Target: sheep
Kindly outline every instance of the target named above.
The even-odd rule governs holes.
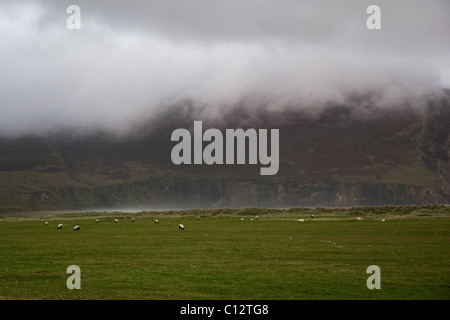
[[[73,231],[80,231],[80,227],[81,226],[77,225],[73,227]]]
[[[57,229],[62,229],[63,228],[63,224],[58,224]]]
[[[241,221],[244,221],[244,218],[240,218]]]
[[[114,219],[114,222],[117,223],[118,223],[118,219]]]
[[[386,222],[386,219],[383,218],[381,221],[382,222]]]
[[[361,217],[357,217],[356,220],[362,220],[362,218]]]
[[[306,221],[302,218],[298,219],[299,222],[303,222]]]
[[[47,222],[46,220],[45,225],[48,225],[48,221]]]
[[[312,213],[311,218],[314,218],[314,214],[313,215]]]
[[[200,216],[197,216],[197,220],[200,220],[201,219]]]
[[[179,224],[179,227],[178,225],[179,230],[184,230],[184,228],[185,228],[183,224]]]
[[[257,216],[255,216],[255,220],[258,220],[260,218]]]
[[[99,223],[99,219],[96,219],[96,223]]]
[[[156,219],[154,220],[155,224],[158,224],[159,223],[158,219]]]
[[[135,218],[132,218],[131,221],[134,222],[135,222]]]

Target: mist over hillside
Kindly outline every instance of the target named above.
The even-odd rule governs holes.
[[[330,0],[272,1],[223,1],[193,0],[181,1],[133,0],[128,2],[105,0],[92,1],[82,0],[76,1],[81,13],[80,30],[67,29],[68,8],[72,3],[67,0],[5,0],[0,3],[1,80],[0,91],[0,135],[12,137],[28,134],[51,134],[63,129],[81,133],[103,130],[119,135],[128,134],[144,119],[160,119],[159,115],[177,105],[183,106],[190,102],[191,112],[216,120],[230,115],[242,106],[250,114],[263,107],[270,113],[291,109],[317,114],[330,104],[365,104],[369,107],[394,108],[407,104],[416,109],[422,109],[429,97],[440,93],[441,89],[450,87],[450,66],[448,55],[450,50],[449,19],[450,3],[446,0],[437,0],[427,3],[420,0],[378,1],[382,13],[381,30],[369,30],[366,25],[368,2],[356,0],[334,1]],[[364,101],[348,101],[357,97]]]
[[[194,120],[203,120],[188,103],[174,106],[152,121],[138,126],[125,137],[103,132],[81,134],[65,131],[43,136],[29,135],[16,138],[1,138],[0,143],[0,211],[109,209],[152,209],[238,207],[347,206],[405,204],[448,203],[450,199],[450,106],[448,98],[430,101],[426,108],[417,110],[409,106],[395,109],[385,109],[339,105],[331,105],[316,114],[293,110],[274,112],[260,107],[257,112],[238,106],[219,120],[204,118],[204,128],[232,129],[241,128],[278,128],[280,132],[280,159],[279,172],[272,176],[259,176],[259,165],[242,164],[176,165],[171,161],[171,151],[176,142],[171,141],[171,133],[178,128],[192,129]]]
[[[450,1],[377,0],[379,28],[373,29],[366,24],[374,17],[367,11],[373,3],[358,0],[238,1],[185,0],[77,1],[78,12],[69,10],[73,3],[67,0],[5,0],[0,2],[0,211],[108,209],[262,206],[269,207],[302,206],[330,206],[439,203],[449,202],[449,138],[450,36]],[[271,158],[259,155],[259,164],[185,164],[175,165],[171,153],[177,143],[171,139],[174,130],[195,136],[195,121],[219,136],[228,129],[267,129],[279,134],[279,153],[272,161],[276,166],[271,175],[261,176],[262,162]],[[203,154],[193,147],[193,163]],[[76,29],[68,26],[76,19],[80,23]],[[222,152],[217,146],[214,157]],[[212,146],[204,142],[199,147]]]

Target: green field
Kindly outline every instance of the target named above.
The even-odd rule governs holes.
[[[122,213],[82,213],[17,216],[11,215],[0,218],[0,299],[132,299],[173,300],[186,299],[205,300],[258,299],[262,300],[349,299],[450,299],[450,207],[440,206],[434,209],[413,208],[409,210],[393,207],[377,210],[350,208],[344,210],[320,209],[313,210],[301,209],[278,210],[262,209],[193,210],[189,211]],[[368,265],[378,265],[381,270],[381,290],[369,290],[366,285]],[[65,271],[69,265],[78,265],[81,271],[81,289],[68,290],[65,282],[70,275]],[[79,232],[71,231],[74,225],[82,226]],[[185,225],[185,231],[178,230],[179,222]],[[65,224],[62,230],[56,230],[59,223]],[[156,217],[160,223],[153,223]]]

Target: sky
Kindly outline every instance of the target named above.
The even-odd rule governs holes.
[[[143,1],[43,0],[25,1],[0,0],[0,136],[15,136],[32,133],[43,134],[64,128],[72,128],[81,132],[102,129],[123,133],[146,120],[156,117],[172,106],[190,102],[206,117],[219,118],[237,106],[256,109],[263,106],[269,110],[288,108],[308,109],[318,113],[327,103],[345,103],[350,96],[372,94],[374,98],[371,103],[380,108],[391,108],[407,103],[419,109],[429,97],[439,95],[442,88],[450,88],[450,0],[423,1],[419,0],[315,0],[311,1],[295,0],[185,0]],[[371,14],[365,11],[372,4],[381,8],[381,30],[368,30],[366,22]],[[68,8],[72,3],[80,7],[80,30],[67,28]]]

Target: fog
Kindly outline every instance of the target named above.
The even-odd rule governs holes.
[[[69,30],[66,25],[68,7],[73,1],[0,1],[0,135],[11,136],[34,133],[44,134],[66,128],[81,132],[100,129],[123,134],[145,121],[159,116],[174,106],[189,102],[202,118],[220,118],[238,106],[251,110],[263,107],[268,110],[299,109],[316,113],[329,103],[346,104],[354,96],[370,96],[370,104],[377,108],[394,108],[407,104],[419,110],[450,86],[450,18],[450,2],[446,0],[424,1],[276,1],[272,0],[228,1],[193,0],[187,1],[75,1],[81,10],[81,30]],[[381,7],[381,30],[370,30],[366,27],[367,7],[375,3]]]

